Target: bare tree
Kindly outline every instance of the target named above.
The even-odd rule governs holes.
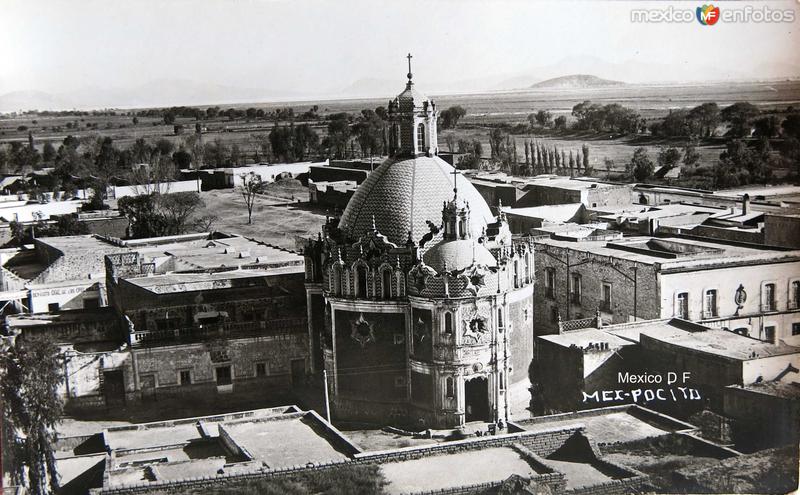
[[[239,192],[241,193],[246,205],[248,213],[248,224],[252,224],[252,213],[257,193],[261,191],[263,185],[261,176],[252,172],[248,174],[240,174],[241,182],[239,188]]]

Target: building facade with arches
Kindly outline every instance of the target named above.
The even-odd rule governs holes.
[[[436,104],[415,89],[410,68],[405,90],[388,104],[390,157],[360,185],[341,217],[328,219],[317,239],[309,241],[305,250],[310,353],[314,373],[327,371],[332,413],[338,418],[438,428],[456,427],[471,421],[507,421],[509,414],[508,394],[512,384],[528,380],[528,368],[533,355],[533,275],[532,240],[512,236],[502,211],[491,209],[475,188],[453,167],[438,157]]]

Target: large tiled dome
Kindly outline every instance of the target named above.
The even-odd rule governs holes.
[[[430,230],[425,221],[432,221],[437,227],[441,227],[443,203],[452,199],[454,182],[453,167],[438,157],[421,156],[401,160],[389,159],[374,171],[358,188],[344,211],[339,224],[345,235],[354,240],[364,235],[372,226],[373,214],[378,231],[398,246],[405,244],[410,230],[415,243]],[[470,209],[470,232],[473,238],[480,236],[485,226],[494,219],[489,207],[477,190],[468,180],[459,174],[458,185],[458,196],[468,202]]]

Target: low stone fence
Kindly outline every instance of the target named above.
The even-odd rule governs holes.
[[[206,487],[257,479],[272,479],[295,474],[304,474],[312,471],[329,470],[351,465],[379,464],[420,458],[426,456],[444,454],[467,450],[503,446],[512,446],[516,443],[523,445],[538,455],[548,455],[554,451],[573,435],[582,430],[582,425],[568,428],[509,434],[450,442],[430,446],[410,447],[389,451],[354,454],[353,459],[297,466],[271,470],[255,470],[251,472],[211,475],[181,480],[158,481],[115,487],[106,487],[92,490],[91,494],[125,494],[148,493],[155,490],[174,491],[179,492],[184,489],[199,490]],[[563,481],[563,473],[547,473],[531,478],[538,482],[556,486]],[[469,493],[480,486],[451,488],[455,491],[446,491],[437,493]],[[502,482],[486,484],[487,488],[494,486],[499,486]]]

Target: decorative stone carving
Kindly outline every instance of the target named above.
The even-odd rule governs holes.
[[[414,340],[416,344],[420,344],[424,342],[428,337],[428,329],[425,323],[422,318],[418,318],[414,325]]]
[[[421,261],[409,272],[409,278],[411,283],[419,293],[426,287],[428,277],[435,276],[436,274],[435,270]]]
[[[352,321],[351,322],[351,338],[360,344],[360,345],[364,349],[369,342],[375,342],[375,338],[373,324],[367,321],[364,317],[363,313],[360,313],[358,318]]]
[[[466,344],[480,344],[487,343],[490,339],[491,334],[489,327],[490,315],[488,305],[479,306],[476,304],[469,308],[465,308],[462,313],[463,317],[462,321],[464,328],[462,336],[462,341]]]

